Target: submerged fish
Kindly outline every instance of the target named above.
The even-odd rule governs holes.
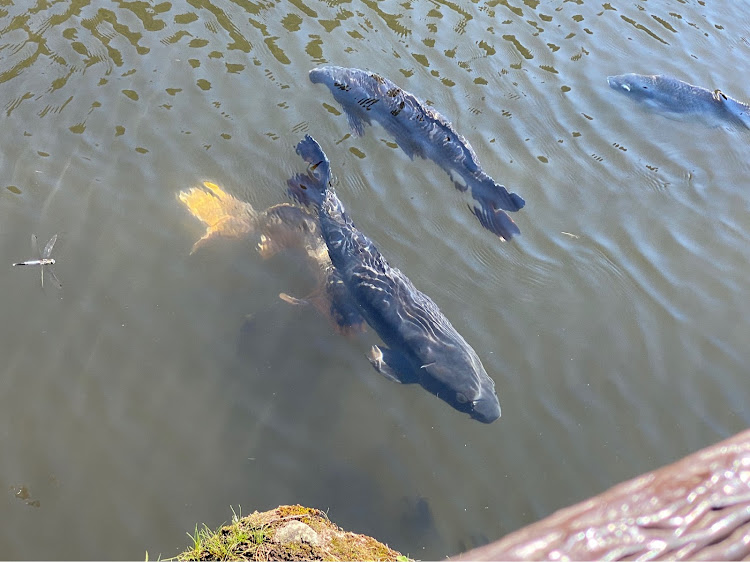
[[[484,423],[490,423],[500,417],[501,411],[493,380],[487,374],[478,356],[429,297],[418,290],[402,272],[390,266],[371,241],[355,227],[331,186],[329,161],[316,141],[308,135],[297,145],[297,152],[309,163],[308,174],[298,174],[289,181],[290,193],[299,200],[317,208],[320,230],[332,262],[367,323],[377,332],[387,347],[373,346],[368,358],[375,369],[389,379],[401,383],[417,383],[457,409]]]
[[[322,83],[328,87],[345,112],[351,129],[358,135],[364,135],[364,124],[371,124],[372,120],[378,121],[394,139],[401,149],[412,159],[416,156],[432,160],[451,176],[457,189],[465,192],[468,188],[478,205],[469,208],[483,226],[504,240],[508,240],[521,231],[504,211],[517,211],[525,205],[525,201],[517,194],[509,192],[484,172],[472,147],[464,137],[457,133],[452,125],[445,117],[387,79],[376,74],[358,69],[333,66],[326,66],[312,69],[308,75],[313,83]]]
[[[234,238],[242,239],[255,232],[258,226],[258,213],[251,205],[238,199],[227,193],[216,184],[205,180],[202,187],[195,187],[178,192],[178,198],[188,209],[193,215],[206,225],[206,231],[203,236],[194,243],[189,254],[192,254],[215,237]]]
[[[348,294],[337,272],[331,263],[325,244],[320,234],[317,218],[301,207],[285,203],[272,206],[261,212],[257,211],[249,204],[230,195],[214,183],[205,181],[202,187],[195,187],[178,192],[178,198],[194,216],[207,225],[206,232],[192,247],[191,254],[214,238],[250,239],[254,234],[259,233],[258,251],[265,260],[284,250],[295,249],[305,253],[307,266],[316,278],[315,290],[302,300],[280,292],[280,298],[289,304],[309,304],[331,320],[338,332],[345,334],[364,331],[364,321]]]
[[[633,73],[607,77],[609,86],[633,100],[653,109],[676,116],[682,115],[699,117],[712,126],[722,122],[750,129],[750,106],[729,97],[718,89],[713,91],[692,85],[672,77],[663,75],[642,75]]]

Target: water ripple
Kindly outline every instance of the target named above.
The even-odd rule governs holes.
[[[3,301],[0,436],[0,488],[7,490],[0,534],[8,558],[135,557],[147,550],[174,556],[197,521],[216,526],[228,517],[227,504],[252,509],[299,501],[330,509],[332,518],[422,558],[436,558],[484,542],[748,426],[746,321],[750,315],[747,133],[672,120],[639,107],[610,89],[605,76],[628,72],[663,73],[746,100],[750,95],[741,72],[748,46],[746,5],[618,4],[511,2],[382,2],[175,2],[13,4],[0,8],[0,101],[6,121],[0,156],[6,175],[0,195],[0,255],[23,259],[30,234],[60,233],[58,272],[65,285],[61,294],[42,293],[35,276],[0,267]],[[375,373],[364,355],[378,339],[373,332],[342,338],[316,312],[278,300],[281,291],[303,296],[312,289],[297,255],[260,259],[253,244],[219,242],[187,255],[201,227],[176,204],[175,192],[209,179],[259,209],[287,201],[285,180],[302,167],[293,147],[305,133],[318,138],[331,160],[337,190],[359,228],[436,303],[476,351],[497,386],[504,417],[482,427],[416,386],[398,386]],[[306,73],[317,64],[353,66],[382,73],[444,114],[472,144],[486,172],[528,201],[513,217],[523,234],[504,244],[481,228],[466,208],[468,199],[431,160],[410,160],[378,125],[357,138],[328,92],[311,84]],[[39,509],[9,496],[23,485]],[[423,533],[401,523],[412,513],[421,516]],[[41,525],[50,540],[36,540]]]

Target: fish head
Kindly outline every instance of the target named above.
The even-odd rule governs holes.
[[[309,71],[309,78],[311,82],[315,84],[322,83],[326,85],[333,82],[334,76],[340,67],[331,66],[315,67]]]
[[[320,83],[325,85],[332,91],[338,90],[343,91],[348,91],[354,81],[358,79],[363,72],[361,70],[336,66],[320,66],[309,71],[309,78],[312,83],[316,84]]]
[[[321,83],[328,87],[335,100],[339,102],[346,115],[350,127],[357,136],[363,136],[365,125],[371,123],[370,109],[384,105],[378,103],[383,96],[388,82],[383,78],[374,73],[354,68],[347,68],[335,66],[325,66],[312,69],[309,73],[309,77],[312,83]]]
[[[699,115],[711,126],[716,126],[712,119],[718,115],[723,119],[727,101],[719,94],[713,93],[703,88],[699,88],[688,83],[667,75],[652,75],[627,74],[608,77],[608,83],[614,89],[627,96],[632,100],[648,108],[674,116],[687,115]]]
[[[653,96],[655,92],[655,88],[658,77],[653,75],[644,75],[630,73],[626,74],[618,75],[607,77],[608,85],[613,89],[628,96],[638,98],[648,98]]]
[[[495,384],[484,368],[479,358],[471,347],[466,344],[464,346],[443,346],[444,352],[433,363],[422,366],[422,370],[429,375],[428,379],[422,378],[422,385],[458,410],[469,414],[472,418],[484,423],[490,423],[501,417],[501,407],[495,391]]]
[[[325,66],[314,68],[309,71],[309,79],[314,84],[323,84],[329,89],[336,99],[340,101],[347,98],[353,87],[357,86],[355,79],[360,72],[355,70],[336,66]]]
[[[385,91],[385,87],[390,84],[386,79],[372,72],[360,69],[335,66],[322,66],[309,70],[309,80],[315,84],[321,83],[328,87],[338,101],[345,103],[345,100],[361,102],[363,100],[375,99]],[[368,106],[365,104],[360,108],[367,111]]]
[[[637,75],[631,74],[625,74],[621,75],[608,76],[607,79],[608,85],[613,89],[617,90],[621,90],[626,93],[632,91],[633,87],[634,77]]]

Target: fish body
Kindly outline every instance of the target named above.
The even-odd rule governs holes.
[[[500,417],[501,411],[493,380],[489,377],[476,353],[428,296],[418,290],[402,272],[390,266],[369,238],[356,228],[330,185],[330,168],[327,158],[315,140],[308,135],[298,144],[297,151],[310,164],[307,175],[299,174],[289,181],[291,195],[317,208],[320,230],[333,265],[367,323],[376,331],[387,347],[373,346],[368,358],[377,371],[393,381],[404,383],[418,383],[457,409],[484,423],[490,423]]]
[[[632,73],[607,77],[609,86],[633,100],[651,109],[675,116],[699,117],[711,125],[724,122],[744,128],[750,128],[750,106],[728,96],[719,90],[711,91],[665,75],[644,75]]]
[[[517,211],[525,205],[525,201],[515,193],[510,193],[483,171],[477,156],[469,142],[457,132],[451,123],[442,115],[385,77],[363,70],[333,66],[313,68],[308,75],[312,82],[325,84],[346,113],[350,127],[359,136],[364,134],[365,125],[376,121],[392,136],[400,148],[412,159],[416,156],[433,161],[449,174],[460,192],[469,189],[478,206],[470,209],[483,226],[506,241],[521,231],[504,211]]]
[[[259,214],[260,222],[261,241],[257,247],[264,260],[282,249],[297,249],[305,252],[309,268],[316,277],[316,288],[313,293],[304,299],[296,299],[284,294],[281,299],[294,304],[311,304],[330,319],[341,334],[350,334],[363,331],[365,322],[345,287],[338,271],[331,262],[315,216],[300,207],[287,204],[277,204]]]
[[[279,295],[285,302],[296,304],[309,304],[331,320],[337,331],[344,334],[359,332],[364,329],[364,321],[345,289],[337,272],[331,263],[325,244],[320,234],[317,217],[301,207],[285,203],[272,206],[262,211],[255,210],[253,206],[232,196],[215,183],[205,181],[202,185],[178,192],[178,198],[192,214],[206,225],[206,232],[192,247],[191,254],[215,238],[248,239],[259,234],[258,251],[263,259],[268,259],[284,250],[300,250],[306,257],[306,264],[316,280],[315,290],[304,299],[293,298],[283,292]]]

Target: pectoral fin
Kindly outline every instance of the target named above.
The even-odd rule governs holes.
[[[414,383],[418,382],[418,378],[411,367],[408,360],[403,355],[388,348],[381,348],[373,345],[368,355],[369,361],[376,370],[391,381],[404,384]]]
[[[364,331],[366,325],[364,320],[356,309],[356,305],[350,302],[348,296],[346,300],[338,299],[332,299],[330,294],[326,292],[324,288],[319,286],[304,298],[297,298],[283,292],[279,294],[279,298],[286,303],[297,306],[312,306],[331,321],[335,330],[342,335],[352,335]]]
[[[468,189],[468,184],[463,181],[454,180],[454,185],[457,190],[463,193],[467,191]]]
[[[287,294],[283,292],[278,295],[281,300],[289,304],[297,306],[306,306],[310,304],[307,300],[297,298]]]
[[[326,280],[326,293],[330,301],[330,313],[333,320],[341,333],[356,333],[364,331],[366,324],[358,306],[347,289],[339,273],[335,268],[331,267]]]
[[[360,137],[364,135],[365,122],[362,118],[350,111],[345,108],[345,113],[347,117],[348,123],[351,129],[355,134],[355,135]]]
[[[414,132],[407,129],[400,118],[394,118],[393,122],[386,120],[382,123],[387,132],[392,135],[396,143],[407,156],[412,160],[417,156],[424,158],[424,150],[420,142],[415,136]]]
[[[514,235],[520,234],[520,230],[511,218],[502,210],[492,208],[491,204],[484,203],[479,206],[469,206],[470,211],[475,215],[483,227],[489,230],[505,241],[509,241]]]

